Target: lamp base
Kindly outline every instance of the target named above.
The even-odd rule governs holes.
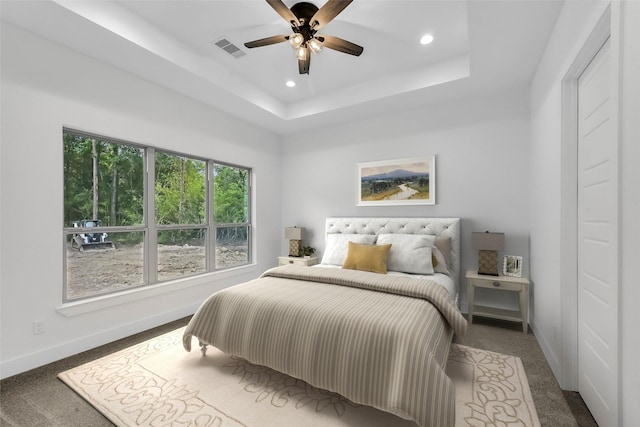
[[[498,252],[489,250],[479,250],[479,257],[478,274],[495,276],[499,276],[498,263]]]
[[[290,240],[289,243],[289,256],[296,257],[300,257],[300,240]]]

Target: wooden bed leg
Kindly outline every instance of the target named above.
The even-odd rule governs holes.
[[[207,348],[207,344],[200,342],[199,343],[201,353],[202,351],[202,356],[204,357],[206,356]]]

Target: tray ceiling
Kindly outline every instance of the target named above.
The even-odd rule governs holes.
[[[356,57],[325,49],[311,58],[310,75],[299,75],[293,49],[286,43],[246,50],[243,42],[291,31],[285,21],[263,0],[218,1],[214,0],[112,0],[92,1],[46,0],[42,1],[2,2],[2,17],[7,21],[144,78],[281,134],[298,132],[318,126],[325,126],[482,93],[529,85],[563,3],[558,0],[483,1],[356,0],[319,32],[344,38],[364,47],[363,55]],[[216,45],[222,38],[241,49],[235,56]],[[435,36],[432,45],[421,45],[419,41],[426,32]],[[287,87],[287,81],[295,82],[295,87]],[[285,0],[290,8],[296,1]],[[320,8],[324,1],[314,2]]]

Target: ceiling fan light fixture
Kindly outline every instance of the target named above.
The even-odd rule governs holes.
[[[304,38],[302,34],[298,33],[292,33],[289,37],[289,41],[292,46],[296,49],[297,49],[301,46],[304,41]]]
[[[312,38],[308,43],[308,45],[312,52],[316,54],[320,52],[322,50],[323,46],[322,42],[316,38]]]
[[[302,45],[296,49],[296,58],[300,60],[304,60],[306,58],[307,54],[307,47],[306,45]]]

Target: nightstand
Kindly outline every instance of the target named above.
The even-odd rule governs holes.
[[[303,257],[298,257],[282,256],[278,258],[280,266],[290,264],[298,265],[303,266],[311,266],[319,263],[318,257],[311,257],[307,258]]]
[[[468,317],[469,323],[472,323],[474,315],[510,321],[522,322],[523,332],[527,334],[528,328],[528,319],[529,289],[530,283],[528,279],[521,277],[480,275],[475,271],[467,271],[466,275],[467,283]],[[519,296],[519,310],[511,310],[475,305],[474,300],[475,288],[485,288],[503,291],[518,292]]]

